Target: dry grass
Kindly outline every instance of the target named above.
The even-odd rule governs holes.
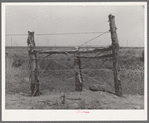
[[[75,89],[75,84],[73,66],[73,60],[74,62],[73,55],[69,57],[65,55],[52,55],[47,58],[49,59],[42,59],[43,56],[38,56],[38,61],[40,70],[40,91],[42,92],[42,96],[51,94],[62,93],[60,92],[67,93],[74,93]],[[144,95],[144,63],[141,59],[143,49],[124,48],[120,49],[119,56],[120,72],[120,76],[122,84],[122,90],[124,95],[126,94],[137,95],[135,94]],[[7,65],[6,68],[6,94],[10,94],[12,95],[19,94],[23,94],[29,97],[30,93],[30,83],[28,79],[30,72],[28,66],[28,53],[26,48],[18,48],[14,49],[6,49],[9,53],[8,58],[6,58]],[[103,67],[99,66],[103,63],[103,60],[92,60],[82,59],[82,65],[84,70],[82,70],[83,76],[84,89],[88,90],[90,85],[95,85],[101,83],[106,86],[106,90],[114,92],[114,82],[112,70],[112,59],[107,60],[102,66]],[[82,107],[89,109],[110,109],[114,107],[104,107],[102,103],[91,101],[88,105],[86,99],[85,101],[86,104],[81,103]],[[59,109],[63,108],[68,110],[70,106],[66,102],[66,105],[54,105],[49,108],[55,109]],[[16,67],[16,66],[11,65],[18,60],[16,60],[16,56],[13,54],[17,54],[17,59],[21,59],[21,66]],[[47,107],[35,105],[36,108],[45,108]],[[93,69],[102,69],[100,70],[91,70]],[[75,102],[78,104],[80,102]]]

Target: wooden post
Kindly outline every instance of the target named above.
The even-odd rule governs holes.
[[[117,29],[115,23],[115,16],[114,16],[110,14],[109,17],[109,22],[110,30],[111,34],[112,44],[114,47],[112,51],[113,55],[113,66],[114,78],[115,92],[116,95],[121,96],[122,94],[121,82],[120,79],[118,71],[119,71],[118,68],[118,59],[119,45],[117,36],[116,29]]]
[[[74,63],[75,77],[75,91],[82,91],[82,87],[83,83],[82,84],[83,80],[82,82],[83,78],[82,80],[81,67],[81,61],[79,57],[79,54],[77,53],[75,54],[74,55]]]
[[[29,32],[28,30],[28,37],[27,42],[30,49],[29,48],[30,63],[30,68],[31,72],[30,76],[31,82],[30,88],[31,90],[32,96],[39,96],[39,74],[37,62],[37,57],[36,52],[34,52],[35,45],[34,36],[34,32]]]

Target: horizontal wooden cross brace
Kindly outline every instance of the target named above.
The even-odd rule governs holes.
[[[42,50],[34,49],[34,51],[39,53],[40,54],[68,54],[81,53],[89,53],[102,52],[109,51],[113,49],[114,47],[115,46],[111,45],[110,46],[102,48],[98,48],[87,50],[78,50],[64,51],[54,51],[50,50],[52,51],[48,50],[43,51],[45,50]]]
[[[99,59],[111,57],[115,57],[114,56],[113,54],[107,54],[109,55],[96,56],[89,56],[91,57],[83,56],[78,56],[78,58],[86,58]]]

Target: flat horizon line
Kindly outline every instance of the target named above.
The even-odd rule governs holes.
[[[130,48],[128,47],[133,48],[144,48],[144,46],[139,46],[141,47],[137,46],[138,47],[134,46],[120,46],[120,48]],[[38,47],[77,47],[75,46],[35,46]],[[29,47],[27,46],[4,46],[7,47],[19,47],[17,48],[22,47]],[[82,46],[82,48],[91,47],[100,47],[98,46]],[[105,46],[99,46],[102,47],[107,47]]]

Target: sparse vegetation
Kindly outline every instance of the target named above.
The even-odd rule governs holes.
[[[15,57],[13,59],[12,67],[19,67],[23,65],[21,64],[23,64],[25,60],[19,56],[18,57],[15,53],[14,55]]]
[[[74,58],[73,60],[73,55],[70,57],[66,55],[57,55],[49,56],[46,60],[41,58],[45,56],[38,56],[38,61],[40,70],[40,91],[42,92],[42,96],[51,95],[57,95],[59,99],[58,94],[65,93],[65,98],[67,98],[70,92],[71,93],[74,98],[74,94],[78,94],[82,92],[75,92],[75,86],[73,64]],[[128,94],[135,95],[137,94],[142,95],[144,94],[144,62],[140,58],[141,54],[143,58],[142,49],[125,48],[121,48],[119,54],[120,77],[122,84],[122,91],[124,95]],[[6,60],[7,64],[6,79],[6,99],[7,95],[16,95],[21,93],[25,96],[26,100],[29,95],[30,97],[30,83],[28,77],[29,79],[30,72],[28,67],[28,63],[29,57],[26,48],[17,49],[7,49],[9,52],[9,56]],[[94,60],[82,59],[82,68],[84,88],[86,91],[82,94],[89,93],[93,94],[98,92],[93,92],[89,91],[89,85],[97,85],[101,83],[105,86],[108,91],[114,92],[114,81],[112,69],[112,59],[107,60],[101,67],[103,60]],[[88,102],[85,99],[85,109],[110,109],[115,107],[105,106],[104,101],[107,96],[105,91],[103,94],[96,96],[103,99],[103,102],[98,103],[99,100]],[[47,108],[58,109],[68,109],[70,100],[66,99],[65,101],[63,99],[63,105],[55,105]],[[47,106],[51,104],[47,104],[42,107],[40,102],[38,105],[34,105],[34,108],[38,109],[43,108],[47,109],[46,105]],[[8,101],[6,100],[6,108],[8,105]],[[91,77],[95,79],[98,81],[94,81]],[[15,67],[10,66],[14,64]],[[101,69],[99,70],[92,70],[94,69]],[[80,102],[74,102],[78,104]],[[83,98],[82,96],[78,98]]]

